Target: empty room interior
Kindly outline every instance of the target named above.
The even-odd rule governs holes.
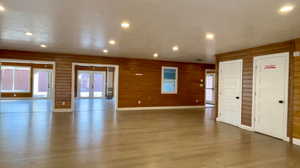
[[[172,0],[162,1],[156,0],[124,1],[104,0],[25,0],[0,0],[0,168],[175,168],[300,168],[300,1],[296,0],[241,1],[235,0],[222,1],[218,0]]]

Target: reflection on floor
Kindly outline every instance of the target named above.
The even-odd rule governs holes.
[[[93,98],[83,98],[81,99],[76,99],[75,107],[75,111],[78,112],[92,112],[108,110],[111,111],[115,109],[114,102],[114,100],[112,99]]]
[[[51,112],[52,110],[52,104],[51,100],[45,99],[39,99],[31,100],[27,99],[29,100],[0,100],[0,114],[3,113],[24,113],[47,112]]]
[[[232,126],[214,122],[214,108],[198,109],[165,110],[141,111],[124,111],[114,112],[110,107],[109,103],[104,103],[105,107],[101,105],[100,100],[80,100],[77,104],[77,113],[31,113],[30,109],[17,113],[6,113],[0,116],[0,168],[13,168],[17,167],[28,168],[111,168],[140,168],[145,167],[154,168],[171,168],[175,167],[182,168],[255,168],[259,167],[286,168],[300,167],[300,147],[290,145],[285,142],[266,136],[250,132]]]

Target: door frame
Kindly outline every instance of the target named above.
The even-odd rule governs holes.
[[[22,63],[37,64],[51,64],[53,66],[52,73],[52,82],[53,86],[51,91],[51,95],[52,95],[50,99],[51,99],[52,103],[52,110],[53,112],[56,111],[55,106],[55,79],[56,73],[55,75],[56,69],[56,62],[54,61],[43,61],[35,60],[19,59],[0,59],[0,67],[2,62],[18,63]],[[0,91],[0,99],[11,99],[9,98],[2,98],[1,95],[1,88]],[[33,97],[29,97],[31,98],[15,98],[18,99],[33,99]]]
[[[256,110],[256,94],[255,96],[256,88],[256,77],[258,72],[256,71],[256,67],[258,60],[262,60],[266,58],[282,57],[286,57],[287,59],[286,66],[287,70],[285,78],[285,96],[284,94],[285,102],[285,108],[283,122],[282,120],[284,127],[284,131],[282,134],[282,140],[289,141],[289,137],[287,136],[288,132],[288,116],[289,98],[289,78],[290,64],[289,66],[290,59],[289,55],[290,56],[288,52],[282,52],[284,53],[268,54],[270,55],[257,56],[253,58],[253,79],[252,98],[252,128],[256,133],[257,131],[257,130],[255,126]]]
[[[51,69],[37,68],[33,68],[33,84],[32,95],[33,99],[51,99],[53,95],[52,96],[53,91],[52,93],[53,87],[53,81],[52,83],[53,77],[52,78],[53,74],[53,70]],[[47,97],[34,97],[34,86],[35,88],[34,81],[34,75],[36,71],[42,71],[50,73],[48,72],[52,73],[51,74],[50,78],[47,80],[51,80],[49,81],[48,85],[48,87],[50,82],[50,85],[51,87],[47,89],[51,89],[47,92],[49,92]]]
[[[221,91],[221,87],[220,83],[221,79],[221,66],[219,66],[223,63],[233,63],[237,62],[241,63],[241,70],[240,79],[241,83],[240,88],[241,92],[240,101],[241,101],[240,108],[240,121],[239,125],[235,125],[231,123],[227,123],[230,124],[236,126],[241,127],[242,123],[241,124],[242,116],[242,109],[243,95],[242,97],[243,93],[243,83],[242,85],[243,79],[243,59],[235,59],[237,60],[221,61],[219,62],[218,69],[218,100],[217,99],[218,103],[218,116],[216,120],[219,121],[224,122],[221,116],[220,113],[221,109],[220,111],[221,106],[220,104],[221,100],[220,102],[221,95],[220,93]],[[228,122],[225,122],[226,123]]]
[[[72,97],[71,106],[71,110],[74,111],[75,107],[75,77],[76,79],[75,71],[75,67],[76,65],[81,66],[86,66],[103,67],[111,67],[115,68],[114,81],[114,93],[115,107],[114,111],[117,111],[119,103],[119,93],[118,95],[119,87],[119,65],[109,64],[95,64],[83,63],[79,63],[73,62],[72,65],[72,91],[71,95]],[[76,81],[77,83],[77,80]]]

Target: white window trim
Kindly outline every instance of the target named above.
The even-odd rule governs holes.
[[[172,67],[166,66],[162,66],[161,73],[161,94],[177,94],[178,92],[178,67]],[[176,70],[176,77],[175,82],[176,80],[175,87],[175,91],[173,92],[165,92],[163,89],[163,85],[165,80],[164,79],[164,70],[167,69],[172,69]]]
[[[29,82],[31,79],[31,74],[32,76],[31,72],[32,70],[30,66],[13,66],[7,65],[9,66],[3,65],[2,65],[0,70],[5,69],[12,69],[14,70],[13,73],[13,80],[14,78],[15,74],[15,70],[19,69],[19,70],[26,69],[26,70],[29,69],[30,73],[30,78]],[[15,90],[14,85],[14,79],[13,81],[13,89],[11,90],[2,90],[2,88],[0,88],[2,94],[3,93],[30,93],[31,91],[31,83],[29,83],[29,90]]]

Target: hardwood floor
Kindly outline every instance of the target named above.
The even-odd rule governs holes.
[[[75,113],[53,113],[43,110],[39,111],[34,109],[49,109],[46,103],[34,108],[28,108],[26,112],[24,107],[19,111],[9,112],[10,107],[6,106],[6,111],[0,113],[0,168],[145,168],[230,168],[300,168],[300,147],[291,145],[287,143],[268,136],[249,132],[229,125],[214,122],[213,108],[201,109],[175,110],[137,111],[121,111],[116,113],[111,110],[113,105],[112,101],[91,100],[87,99],[77,101],[77,109]],[[2,111],[4,102],[0,102]],[[21,107],[16,105],[13,109]]]

